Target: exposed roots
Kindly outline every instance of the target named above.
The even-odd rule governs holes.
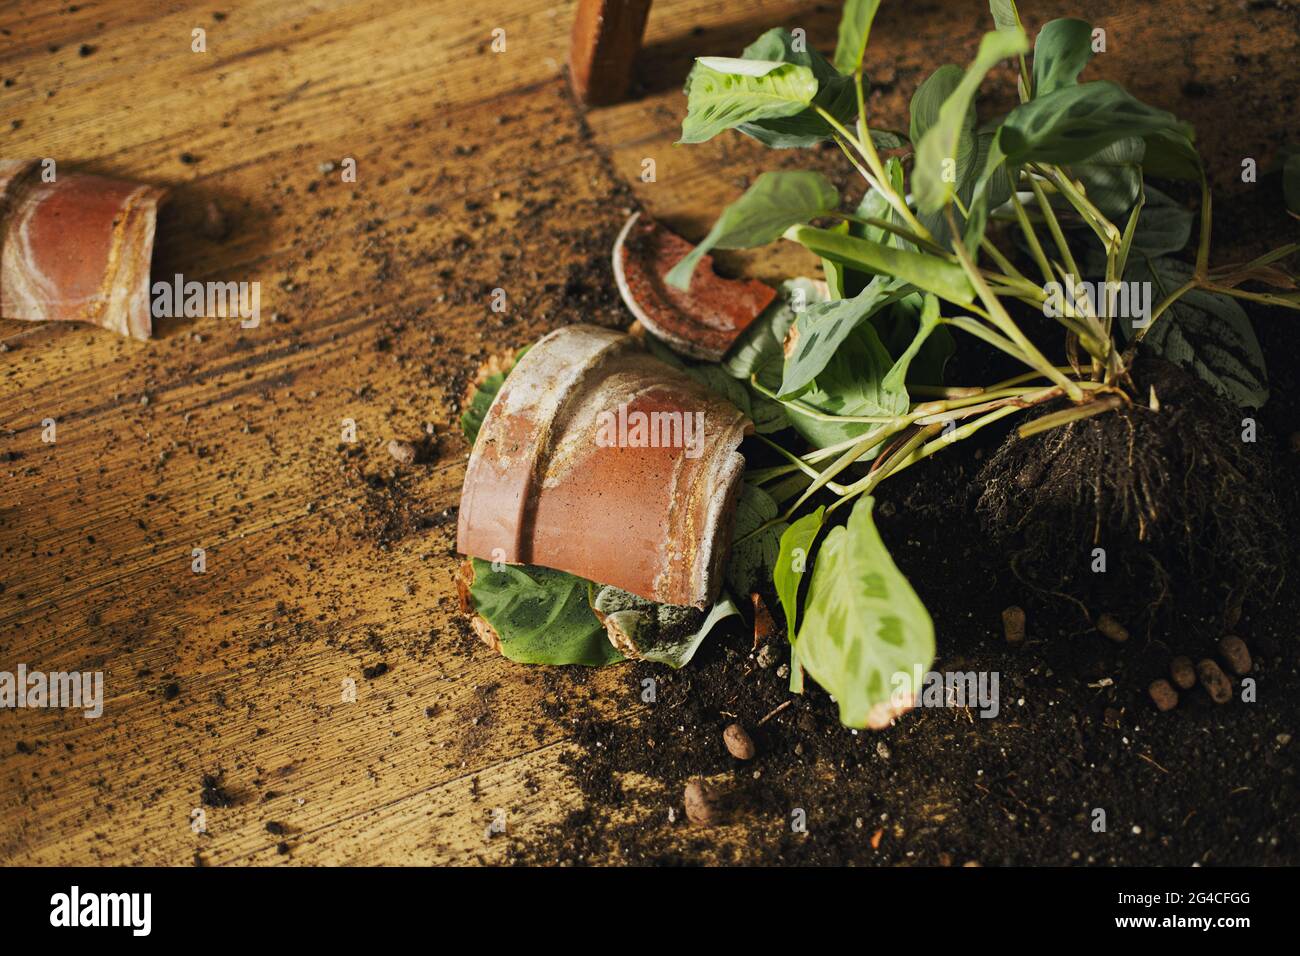
[[[1157,608],[1176,613],[1178,600],[1188,587],[1217,589],[1227,615],[1246,597],[1267,598],[1281,585],[1287,547],[1267,459],[1256,444],[1243,441],[1243,414],[1220,401],[1208,387],[1175,365],[1146,356],[1133,369],[1139,396],[1154,388],[1160,410],[1141,403],[1023,439],[1012,433],[981,472],[978,511],[993,542],[1012,550],[1012,571],[1034,589],[1092,607],[1153,616]]]

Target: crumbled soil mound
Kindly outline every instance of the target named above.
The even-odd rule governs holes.
[[[991,541],[1010,552],[1010,564],[1022,581],[1041,592],[1074,599],[1089,608],[1102,607],[1148,618],[1157,611],[1176,615],[1187,589],[1210,587],[1231,617],[1247,592],[1273,594],[1283,580],[1285,537],[1268,457],[1257,442],[1243,441],[1243,412],[1220,401],[1211,389],[1186,371],[1158,358],[1143,356],[1133,368],[1135,400],[1131,406],[1024,439],[1012,432],[980,472],[978,510]],[[1148,405],[1152,388],[1158,400],[1158,411]],[[1098,572],[1100,555],[1103,549],[1105,573]]]

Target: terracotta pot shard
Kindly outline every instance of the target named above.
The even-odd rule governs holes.
[[[141,340],[151,338],[150,270],[158,207],[165,195],[164,188],[85,174],[59,171],[53,183],[44,181],[39,161],[0,160],[0,318],[39,321],[86,321]]]
[[[736,449],[753,425],[740,411],[685,374],[649,356],[631,336],[594,326],[574,325],[547,334],[518,361],[486,415],[469,461],[460,503],[457,548],[462,553],[490,561],[542,565],[620,588],[647,600],[703,608],[711,605],[719,593],[745,461]]]
[[[718,362],[742,333],[776,297],[776,290],[757,280],[729,280],[714,273],[711,256],[705,255],[696,267],[689,291],[679,290],[665,282],[667,273],[695,247],[653,220],[636,213],[631,216],[616,239],[613,255],[613,271],[622,299],[633,314],[652,333],[682,355]]]

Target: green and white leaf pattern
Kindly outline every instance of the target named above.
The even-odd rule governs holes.
[[[732,552],[726,571],[727,584],[733,593],[748,595],[754,591],[760,582],[770,578],[780,548],[780,538],[786,527],[785,523],[778,523],[763,529],[763,525],[777,517],[778,510],[775,501],[761,487],[745,484],[736,508]]]
[[[831,529],[819,550],[796,643],[798,659],[812,677],[836,699],[843,725],[858,728],[881,723],[901,697],[914,697],[918,692],[917,671],[923,674],[933,661],[935,647],[933,623],[926,609],[888,553],[872,519],[873,499],[868,496],[857,501],[846,525]]]
[[[682,126],[681,143],[700,143],[742,124],[771,118],[791,116],[805,110],[818,94],[818,82],[811,68],[794,64],[736,59],[709,58],[713,66],[703,62],[696,63],[686,81],[688,111]]]
[[[474,580],[470,590],[476,610],[495,630],[500,640],[502,654],[513,661],[530,664],[578,664],[590,666],[603,666],[623,659],[610,643],[604,628],[591,609],[589,601],[589,582],[565,572],[534,566],[502,565],[500,571],[494,571],[491,563],[474,558]]]
[[[764,172],[739,198],[726,207],[706,237],[668,273],[667,281],[676,288],[687,289],[699,260],[713,248],[731,249],[756,247],[775,241],[792,225],[801,224],[832,211],[839,205],[839,192],[821,173],[801,171]]]
[[[1170,306],[1167,314],[1159,316],[1142,342],[1170,361],[1194,372],[1225,398],[1242,407],[1254,408],[1262,406],[1269,396],[1264,356],[1249,319],[1237,300],[1226,295],[1193,289]],[[1151,260],[1135,254],[1124,277],[1131,281],[1152,281],[1153,287],[1152,306],[1189,280],[1193,271],[1185,263],[1167,258]],[[1125,319],[1120,323],[1127,338],[1133,334],[1131,319]]]

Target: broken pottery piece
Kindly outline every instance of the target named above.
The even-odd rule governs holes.
[[[711,606],[720,591],[744,465],[737,446],[753,425],[739,410],[685,374],[653,358],[629,335],[593,326],[577,325],[550,332],[519,359],[484,418],[468,466],[459,509],[457,548],[462,553],[489,561],[546,566],[624,590],[648,600],[673,605]]]
[[[38,161],[0,160],[0,318],[39,321],[86,321],[141,340],[151,337],[150,270],[158,206],[166,194],[163,188],[86,174],[58,171],[54,182],[43,181],[44,166]]]
[[[676,351],[690,357],[719,362],[738,337],[776,297],[776,290],[757,280],[731,280],[720,277],[712,269],[712,256],[704,255],[695,270],[688,292],[669,285],[665,278],[669,271],[695,247],[653,220],[636,213],[631,216],[616,239],[613,255],[613,271],[622,299],[641,324]]]

